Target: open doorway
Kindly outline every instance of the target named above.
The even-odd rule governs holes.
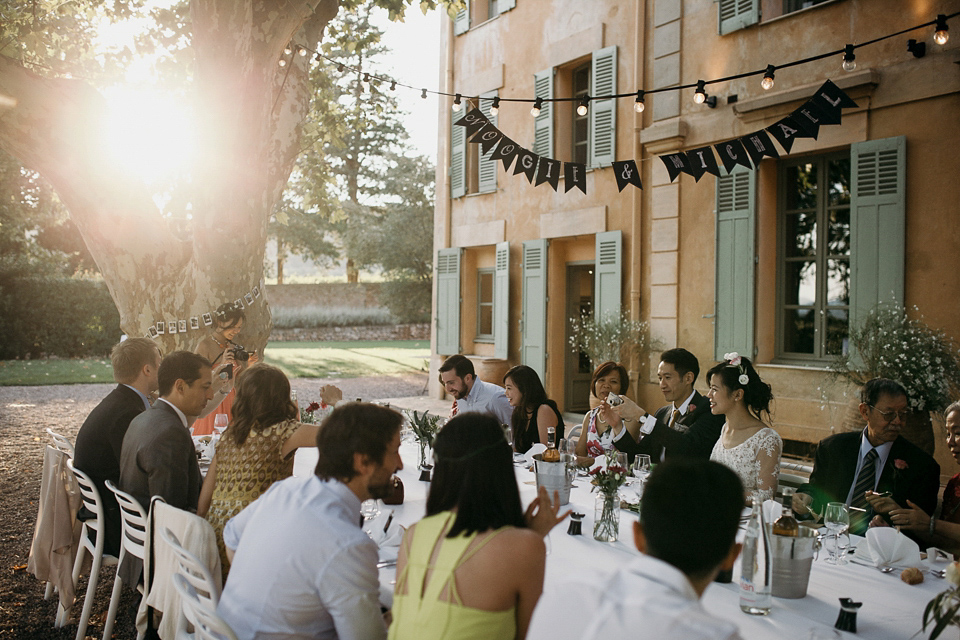
[[[582,313],[591,313],[593,309],[594,295],[594,261],[567,263],[566,272],[565,339],[564,379],[565,389],[563,411],[583,413],[589,410],[590,383],[592,372],[589,359],[585,353],[573,351],[569,346],[569,340],[572,333],[572,324],[571,319],[579,317]]]

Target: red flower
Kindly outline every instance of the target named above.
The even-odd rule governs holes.
[[[320,405],[316,402],[311,402],[305,410],[312,413],[320,409]]]
[[[618,466],[613,466],[608,469],[611,473],[623,473],[627,470],[625,468]]]
[[[591,475],[595,475],[601,471],[601,467],[597,466],[592,469],[588,472],[590,476]]]
[[[895,459],[893,464],[896,469],[901,471],[908,469],[908,464],[902,459]]]

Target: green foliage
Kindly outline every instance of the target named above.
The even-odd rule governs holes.
[[[371,309],[322,305],[309,305],[301,307],[290,308],[282,307],[272,307],[273,327],[282,328],[307,328],[349,326],[389,325],[393,323],[394,319],[389,310],[382,308],[375,308]]]
[[[55,355],[63,357],[98,356],[107,354],[120,337],[119,314],[105,285],[101,282],[72,278],[28,277],[0,277],[0,359],[22,358],[27,357],[36,358],[42,355]]]
[[[960,354],[955,343],[943,332],[930,328],[922,319],[916,306],[912,309],[919,317],[911,318],[900,306],[881,306],[870,311],[861,325],[850,329],[850,354],[838,356],[831,366],[834,377],[847,380],[859,386],[876,377],[890,378],[901,383],[907,391],[910,408],[916,411],[943,411],[960,391]]]
[[[32,386],[91,383],[110,383],[114,380],[111,362],[104,358],[74,358],[68,359],[49,358],[36,360],[12,360],[0,361],[0,386]]]
[[[586,354],[594,367],[606,361],[625,363],[634,355],[640,356],[648,351],[659,347],[659,343],[650,339],[649,327],[646,322],[631,319],[627,310],[619,314],[611,313],[603,314],[599,320],[593,318],[593,313],[584,313],[578,318],[571,318],[572,330],[569,342],[572,349]]]
[[[423,371],[424,361],[430,359],[429,341],[392,341],[368,342],[269,342],[265,352],[266,361],[280,368],[290,377],[325,378],[352,378],[375,375],[393,375]]]

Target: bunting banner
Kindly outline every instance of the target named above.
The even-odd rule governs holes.
[[[214,310],[187,318],[179,318],[157,321],[149,327],[145,337],[155,339],[160,335],[169,334],[183,334],[193,331],[214,327]],[[238,309],[250,308],[261,299],[265,279],[261,278],[261,280],[239,298],[233,302],[233,306]]]
[[[666,168],[671,183],[683,172],[698,181],[706,174],[721,176],[720,165],[728,174],[738,165],[754,171],[765,157],[779,158],[778,145],[789,155],[796,139],[803,138],[817,139],[821,126],[841,124],[842,109],[858,107],[857,103],[831,81],[827,79],[811,98],[790,114],[769,126],[738,138],[715,144],[658,156]],[[454,124],[465,127],[467,140],[473,144],[480,144],[483,154],[501,162],[506,173],[514,166],[512,175],[523,174],[533,186],[547,184],[558,192],[560,177],[564,178],[564,193],[576,188],[586,195],[586,166],[582,163],[571,163],[540,156],[521,146],[504,134],[486,118],[479,108],[473,108]],[[612,162],[619,192],[629,185],[643,189],[636,159]],[[167,332],[185,331],[186,327],[179,320],[166,323]],[[158,333],[163,333],[165,323],[157,322]],[[243,298],[251,305],[248,292]],[[252,297],[260,297],[256,287]]]

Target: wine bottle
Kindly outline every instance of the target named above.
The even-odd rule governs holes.
[[[542,459],[546,462],[559,462],[561,459],[560,453],[556,448],[556,427],[550,426],[547,430],[547,449],[543,452]]]
[[[772,581],[772,567],[768,537],[762,511],[762,500],[756,491],[753,496],[753,503],[751,516],[747,525],[741,558],[740,597],[740,609],[746,613],[753,615],[769,615],[772,603],[771,585]]]
[[[781,516],[773,523],[772,532],[776,535],[795,537],[799,536],[799,524],[794,515],[792,509],[792,501],[794,492],[794,488],[783,488],[783,506]]]

